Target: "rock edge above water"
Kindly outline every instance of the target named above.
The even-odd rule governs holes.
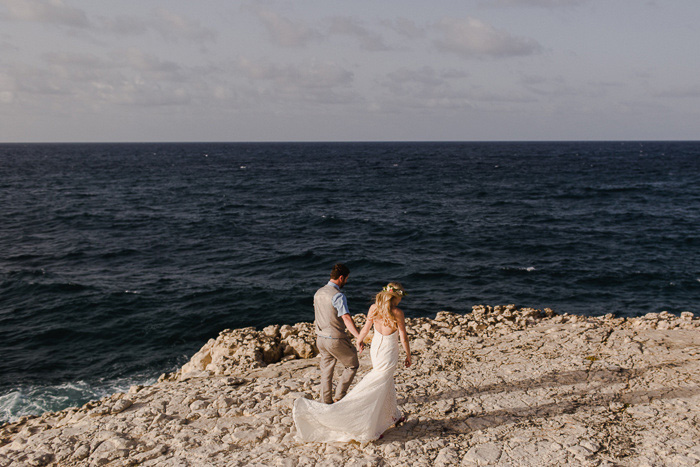
[[[226,330],[206,344],[178,372],[162,375],[157,383],[59,412],[24,418],[0,427],[0,465],[354,465],[700,465],[700,321],[691,314],[651,313],[639,318],[586,317],[512,306],[476,306],[466,315],[441,312],[434,318],[407,319],[415,366],[396,371],[398,402],[409,418],[405,424],[388,430],[383,439],[372,443],[304,444],[295,440],[290,406],[297,397],[316,397],[320,378],[312,323]],[[356,382],[371,368],[368,352],[364,352]],[[361,325],[365,316],[355,315],[356,324]]]

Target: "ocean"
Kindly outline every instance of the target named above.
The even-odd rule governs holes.
[[[73,406],[137,385],[153,383],[162,372],[173,371],[223,329],[313,320],[312,294],[326,282],[333,263],[344,262],[352,269],[345,291],[352,313],[364,313],[381,287],[391,280],[402,282],[410,294],[401,304],[408,317],[431,316],[442,310],[466,313],[476,304],[514,304],[574,314],[636,316],[652,312],[699,312],[700,285],[700,142],[599,142],[403,143],[0,144],[0,422]]]

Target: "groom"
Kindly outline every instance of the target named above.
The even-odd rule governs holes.
[[[324,403],[329,404],[336,402],[344,397],[359,367],[359,363],[356,349],[352,344],[346,330],[357,338],[360,334],[349,312],[346,297],[341,291],[347,280],[350,270],[343,264],[339,263],[333,266],[330,276],[330,281],[316,292],[314,296],[315,324],[317,336],[317,345],[320,356],[321,384],[321,399]],[[332,382],[335,366],[337,362],[341,363],[345,368],[338,383],[335,394],[335,398],[332,397]]]

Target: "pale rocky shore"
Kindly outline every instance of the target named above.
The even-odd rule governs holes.
[[[213,466],[260,465],[284,466],[467,465],[540,466],[544,465],[671,466],[700,465],[700,320],[686,311],[680,317],[666,313],[629,318],[575,316],[512,306],[477,306],[466,315],[439,312],[435,318],[408,319],[414,366],[397,370],[396,378],[399,403],[408,421],[387,431],[382,439],[369,443],[314,444],[296,441],[291,410],[297,397],[317,397],[320,379],[311,324],[227,330],[208,343],[178,372],[162,376],[156,384],[129,390],[80,407],[23,419],[0,427],[0,466],[76,465]],[[370,369],[369,352],[365,350],[355,383]],[[359,326],[365,317],[356,315]]]

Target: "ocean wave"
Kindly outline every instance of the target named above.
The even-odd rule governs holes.
[[[502,267],[501,270],[508,273],[526,273],[533,272],[537,270],[534,266],[522,267],[517,267],[505,266],[507,267]]]
[[[143,252],[133,248],[122,248],[111,251],[106,251],[99,256],[103,259],[107,259],[128,257],[143,254]]]
[[[67,294],[94,290],[93,286],[70,281],[52,280],[45,280],[43,274],[32,273],[17,275],[3,281],[2,286],[3,292],[9,295],[22,296],[35,296],[43,294],[49,295],[56,294]]]
[[[92,400],[97,400],[115,393],[126,392],[132,385],[149,385],[156,382],[157,377],[149,375],[136,375],[129,377],[106,381],[100,380],[91,382],[83,381],[66,382],[50,385],[25,385],[0,392],[0,422],[12,422],[23,416],[30,415],[36,415],[48,412],[58,411],[70,407],[80,406]]]

